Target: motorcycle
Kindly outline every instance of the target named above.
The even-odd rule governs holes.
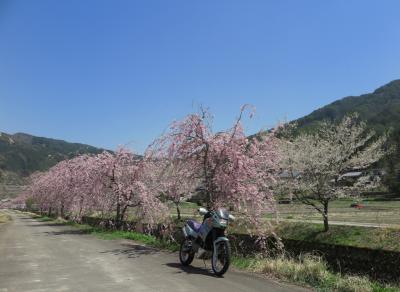
[[[181,264],[184,266],[191,265],[196,253],[198,253],[198,258],[202,258],[204,259],[211,256],[211,264],[213,272],[218,276],[222,276],[229,268],[231,251],[229,240],[225,235],[225,229],[227,228],[229,221],[235,220],[235,217],[229,213],[226,209],[220,209],[209,211],[204,208],[199,208],[198,212],[204,216],[201,224],[194,220],[188,220],[183,228],[184,239],[181,244],[180,249],[179,256]]]

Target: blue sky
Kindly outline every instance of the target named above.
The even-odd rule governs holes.
[[[400,1],[339,0],[335,1],[306,0],[300,1],[254,1],[217,0],[201,1],[150,1],[104,1],[94,0],[36,1],[0,0],[0,130],[7,132],[23,132],[75,142],[80,142],[111,149],[123,143],[140,152],[174,120],[196,110],[199,105],[208,106],[214,115],[215,126],[217,130],[229,127],[242,104],[249,103],[257,108],[256,116],[245,124],[249,134],[274,125],[278,120],[298,118],[341,97],[369,92],[391,80],[400,78]]]

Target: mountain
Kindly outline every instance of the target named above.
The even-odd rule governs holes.
[[[363,120],[367,121],[367,124],[379,134],[388,129],[394,129],[396,130],[400,128],[400,80],[395,80],[375,90],[374,92],[357,96],[350,96],[343,98],[314,111],[308,115],[297,120],[296,121],[300,129],[308,130],[312,130],[312,128],[317,127],[319,122],[323,120],[335,120],[340,119],[344,116],[351,113],[357,112]]]
[[[66,141],[34,136],[23,133],[9,134],[0,132],[0,182],[15,184],[21,177],[25,177],[36,171],[41,171],[46,170],[60,161],[65,159],[74,157],[80,154],[91,153],[98,153],[104,150],[95,147],[83,144],[66,142]]]

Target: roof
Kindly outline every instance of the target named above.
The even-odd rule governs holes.
[[[358,171],[356,172],[348,172],[342,175],[341,177],[354,177],[361,176],[362,174],[362,172]]]
[[[285,170],[283,171],[279,174],[280,179],[281,178],[291,178],[293,174],[293,177],[298,177],[300,174],[300,172],[296,171],[292,171],[292,173],[291,173],[288,171]]]

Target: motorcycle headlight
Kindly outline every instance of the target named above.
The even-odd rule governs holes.
[[[227,225],[228,221],[229,220],[224,219],[220,219],[220,224],[223,225]]]

